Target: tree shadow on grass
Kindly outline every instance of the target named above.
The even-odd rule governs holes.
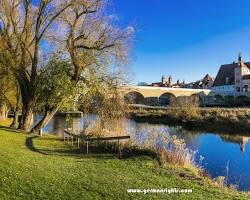
[[[33,139],[37,138],[39,136],[34,136],[30,137],[30,136],[26,138],[25,142],[25,146],[30,150],[34,152],[39,153],[45,155],[49,155],[46,153],[42,152],[42,151],[35,147],[34,147],[33,143]]]
[[[16,133],[20,133],[20,131],[16,129],[11,127],[1,126],[0,125],[0,130],[11,132]]]
[[[143,156],[155,157],[154,153],[148,150],[144,150],[133,147],[125,147],[121,150],[121,154],[122,153],[120,157],[118,155],[118,147],[116,143],[101,143],[98,145],[94,143],[90,144],[89,145],[89,154],[86,153],[86,146],[83,142],[80,146],[80,148],[77,148],[77,146],[69,144],[65,144],[65,147],[61,146],[55,147],[57,146],[51,146],[51,149],[49,145],[45,147],[36,147],[34,144],[34,140],[39,139],[39,140],[48,141],[57,141],[62,142],[64,141],[60,138],[54,138],[46,137],[42,138],[38,136],[27,136],[25,143],[25,146],[30,150],[36,153],[37,153],[48,156],[64,156],[74,157],[80,159],[84,158],[88,159],[89,158],[93,158],[102,160],[106,160],[115,158],[126,159],[131,158],[135,158]]]
[[[34,152],[39,153],[45,155],[60,155],[65,156],[70,154],[74,155],[77,153],[70,149],[61,149],[63,148],[57,149],[40,148],[34,146],[34,139],[46,140],[55,141],[60,139],[54,138],[41,138],[38,136],[28,136],[25,141],[25,146],[30,150]]]
[[[38,147],[34,145],[34,140],[38,139],[42,141],[59,141],[63,142],[64,141],[60,138],[48,138],[44,137],[42,138],[38,136],[27,136],[25,142],[25,146],[30,150],[33,152],[48,156],[65,156],[76,157],[78,158],[83,156],[84,155],[84,151],[83,153],[82,148],[79,149],[74,146],[65,145],[65,147],[59,146],[60,147],[55,146],[51,146],[51,149],[48,143],[46,147]]]
[[[63,139],[59,137],[42,137],[42,138],[36,135],[27,135],[25,142],[25,146],[31,151],[37,153],[48,156],[52,155],[55,156],[68,156],[80,158],[85,158],[108,159],[118,157],[118,147],[116,143],[107,143],[103,142],[98,145],[94,143],[90,144],[89,147],[89,154],[86,154],[86,144],[81,144],[79,149],[75,146],[76,145],[72,146],[69,144],[65,144],[65,148],[60,146],[56,148],[52,146],[50,149],[50,146],[43,148],[45,147],[36,147],[34,144],[34,140],[37,139],[44,141],[54,141],[63,142]],[[132,148],[123,148],[122,152],[122,156],[120,158],[124,159],[134,157],[138,157],[150,154],[146,151]],[[22,133],[22,132],[14,128],[4,126],[0,126],[0,130],[1,130],[14,133]]]

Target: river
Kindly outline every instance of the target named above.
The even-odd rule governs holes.
[[[249,137],[243,135],[248,135],[240,133],[236,134],[231,134],[215,132],[197,131],[198,130],[193,131],[187,130],[179,126],[171,126],[163,124],[152,124],[148,123],[136,122],[133,120],[127,120],[127,132],[130,134],[134,134],[137,132],[144,132],[146,135],[150,129],[163,129],[167,131],[170,135],[175,135],[179,138],[184,139],[188,148],[198,152],[196,153],[197,163],[200,156],[205,157],[200,164],[212,178],[219,176],[226,176],[228,166],[228,183],[231,184],[238,185],[238,189],[242,191],[250,190],[250,152]],[[68,127],[65,117],[55,116],[44,130],[44,132],[52,133],[58,135],[62,135],[64,129]],[[84,117],[78,120],[78,124],[79,130],[88,119],[89,121],[89,117]],[[35,117],[35,123],[39,118],[41,117]]]

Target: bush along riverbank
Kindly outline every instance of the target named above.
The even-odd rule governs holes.
[[[195,174],[192,170],[182,167],[189,163],[192,159],[183,155],[189,155],[183,146],[183,142],[178,140],[174,137],[170,138],[164,134],[164,136],[161,141],[174,143],[175,148],[169,149],[160,148],[156,151],[161,152],[161,167],[156,160],[153,155],[147,155],[142,152],[147,148],[151,151],[157,148],[153,145],[152,141],[158,141],[159,134],[153,136],[150,142],[144,143],[140,140],[136,140],[134,144],[142,144],[141,149],[132,149],[129,144],[123,147],[123,157],[119,160],[116,155],[107,153],[98,153],[84,154],[74,147],[64,144],[61,138],[54,136],[48,136],[40,137],[25,134],[17,130],[2,126],[7,124],[0,123],[0,156],[1,160],[0,165],[0,181],[1,189],[0,191],[1,199],[250,199],[249,193],[245,192],[237,192],[236,190],[225,187],[207,177]],[[146,194],[142,193],[129,193],[127,189],[156,189],[161,189],[168,188],[191,189],[193,193],[150,193]]]
[[[250,108],[209,108],[191,107],[193,106],[187,107],[169,107],[165,108],[161,107],[148,107],[146,106],[142,107],[130,106],[128,111],[129,117],[134,119],[137,121],[156,123],[176,124],[181,125],[188,127],[201,127],[206,128],[212,130],[220,130],[229,129],[233,131],[250,131]]]

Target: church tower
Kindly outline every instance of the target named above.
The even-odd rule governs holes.
[[[238,62],[235,67],[235,85],[236,89],[235,87],[236,92],[242,92],[243,90],[243,86],[242,79],[243,75],[249,74],[249,70],[247,66],[244,64],[241,53],[239,53]]]
[[[164,75],[162,75],[162,79],[161,80],[162,84],[165,84],[166,83],[166,79]]]
[[[241,53],[239,53],[238,61],[235,67],[235,85],[236,89],[235,87],[236,92],[241,92],[242,90],[242,83],[243,67],[243,63]]]
[[[170,87],[172,84],[172,76],[170,75],[168,79],[168,83]]]
[[[242,61],[242,56],[240,51],[238,59],[238,63],[241,63]]]

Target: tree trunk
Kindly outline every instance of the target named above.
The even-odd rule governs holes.
[[[17,91],[16,95],[17,93],[16,100],[16,104],[14,112],[14,117],[13,121],[11,125],[11,127],[18,128],[19,124],[19,116],[21,109],[20,111],[21,105],[20,107],[21,101],[21,96],[19,87],[17,85]]]
[[[19,129],[26,131],[24,132],[29,132],[30,129],[33,116],[33,100],[30,100],[29,103],[24,106],[23,107],[22,115],[22,119],[19,126]]]
[[[18,127],[18,129],[22,129],[23,125],[24,117],[25,112],[24,105],[22,108],[21,117]]]
[[[19,117],[20,111],[18,108],[15,108],[14,114],[14,118],[12,123],[11,126],[11,127],[16,128],[18,128],[19,121]]]
[[[32,129],[30,132],[30,133],[39,134],[39,133],[43,127],[44,128],[47,125],[52,118],[58,110],[58,106],[57,108],[50,109],[46,109],[45,112],[45,113],[41,121],[36,125]]]
[[[7,119],[8,115],[8,108],[5,102],[2,102],[0,106],[0,121],[3,120]]]
[[[9,114],[10,108],[11,107],[8,107],[6,112],[5,115],[6,120],[7,119]]]
[[[33,113],[32,109],[29,109],[29,110],[25,112],[23,124],[22,130],[26,131],[24,132],[29,132],[30,128],[31,128],[31,124],[33,117]]]

